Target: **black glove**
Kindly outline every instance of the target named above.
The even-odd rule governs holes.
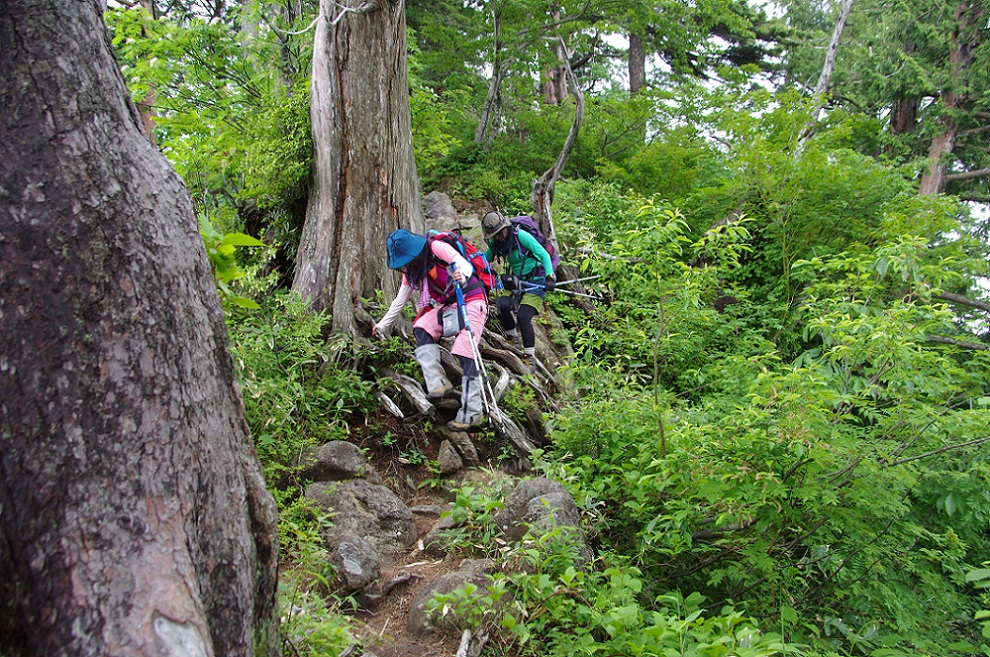
[[[548,293],[554,290],[556,282],[554,277],[547,277],[545,280],[545,288]]]
[[[504,289],[510,291],[518,291],[521,287],[521,281],[519,277],[511,274],[503,274],[501,278]]]

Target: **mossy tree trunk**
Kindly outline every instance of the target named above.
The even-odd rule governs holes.
[[[279,647],[275,591],[278,545],[275,504],[266,489],[244,418],[222,312],[190,198],[180,179],[143,134],[140,113],[132,102],[111,51],[98,0],[25,0],[0,4],[0,189],[0,653],[7,657],[73,655],[275,655]]]

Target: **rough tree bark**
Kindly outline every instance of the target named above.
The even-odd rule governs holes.
[[[311,89],[311,113],[314,148],[314,182],[298,253],[293,290],[309,300],[314,310],[331,309],[333,331],[351,334],[356,332],[355,314],[362,297],[373,298],[379,288],[388,296],[396,290],[396,282],[386,266],[385,236],[400,226],[419,233],[424,230],[412,144],[407,67],[404,1],[400,0],[353,0],[348,8],[333,0],[320,0],[321,16],[315,32]]]
[[[279,649],[275,591],[278,544],[275,505],[267,491],[243,416],[223,316],[189,195],[177,175],[142,134],[140,113],[130,99],[110,48],[98,0],[23,0],[0,3],[0,201],[0,652],[7,657],[75,655],[275,655]]]
[[[958,131],[958,126],[953,115],[956,111],[964,110],[970,100],[966,90],[968,83],[973,48],[979,33],[978,29],[983,13],[981,3],[961,0],[955,9],[954,16],[956,23],[952,36],[950,50],[950,63],[953,74],[941,96],[944,114],[940,120],[942,130],[932,141],[929,148],[928,158],[929,164],[923,174],[919,187],[919,195],[929,195],[938,194],[944,191],[948,169],[948,158],[955,148]]]

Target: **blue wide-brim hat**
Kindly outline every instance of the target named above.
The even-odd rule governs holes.
[[[392,232],[387,239],[387,249],[388,267],[393,270],[399,269],[413,261],[423,250],[427,243],[427,237],[409,232],[404,229],[399,229]]]

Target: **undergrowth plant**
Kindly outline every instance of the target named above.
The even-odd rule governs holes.
[[[599,509],[598,535],[603,544],[643,570],[647,598],[657,600],[671,590],[696,590],[707,597],[709,613],[732,599],[764,623],[779,619],[785,635],[807,644],[811,655],[834,649],[848,654],[924,655],[937,648],[963,652],[977,641],[970,620],[978,608],[964,581],[967,571],[986,559],[990,546],[984,533],[988,503],[985,453],[988,379],[981,367],[986,356],[938,346],[930,337],[955,333],[954,315],[935,298],[944,284],[958,285],[957,268],[947,254],[939,255],[914,238],[892,239],[871,249],[795,263],[794,271],[806,287],[804,306],[798,312],[805,350],[798,359],[786,363],[768,342],[737,334],[697,356],[700,367],[681,373],[678,386],[664,380],[652,391],[641,378],[604,378],[602,358],[574,365],[590,389],[581,401],[553,419],[553,442],[580,507]],[[600,353],[626,354],[617,340],[596,345]],[[694,392],[685,389],[688,375],[702,385]],[[668,331],[661,339],[674,344],[682,337]],[[713,346],[711,330],[703,338]]]
[[[349,366],[350,350],[345,340],[328,341],[323,334],[329,320],[325,314],[312,313],[304,303],[288,294],[277,294],[267,299],[265,309],[252,315],[240,315],[230,323],[231,351],[235,361],[245,406],[245,413],[270,485],[278,486],[281,477],[292,474],[296,457],[305,449],[331,440],[347,438],[349,430],[348,419],[354,414],[372,410],[375,402],[371,384]]]

